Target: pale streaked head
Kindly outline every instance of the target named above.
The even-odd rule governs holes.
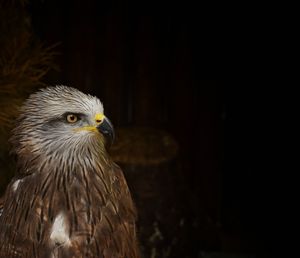
[[[103,106],[100,100],[96,97],[81,92],[74,88],[63,86],[56,86],[54,87],[48,87],[40,90],[29,97],[21,108],[21,113],[19,117],[11,139],[13,146],[13,150],[17,155],[24,151],[51,154],[59,152],[64,152],[63,156],[68,154],[72,155],[75,152],[79,152],[84,153],[85,148],[89,148],[93,152],[102,151],[105,146],[105,136],[113,136],[113,129],[111,124],[104,114]]]

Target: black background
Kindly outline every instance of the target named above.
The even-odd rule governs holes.
[[[181,171],[187,191],[183,198],[185,213],[191,217],[209,217],[218,230],[212,238],[209,232],[191,230],[187,253],[195,258],[200,249],[207,250],[264,254],[270,251],[273,239],[274,228],[270,206],[273,200],[268,169],[263,166],[267,150],[267,133],[264,127],[266,123],[265,97],[258,86],[263,83],[245,78],[239,79],[238,71],[230,71],[231,62],[230,53],[238,42],[232,39],[221,20],[217,20],[212,10],[208,16],[205,9],[199,9],[197,14],[190,13],[197,5],[175,4],[176,13],[170,10],[167,3],[158,6],[164,10],[164,15],[137,15],[135,3],[100,1],[69,1],[48,0],[44,1],[31,1],[28,6],[35,34],[48,45],[59,43],[55,50],[59,53],[56,58],[59,70],[50,72],[46,78],[47,84],[64,84],[98,96],[103,101],[106,113],[116,127],[131,125],[152,127],[164,129],[174,136],[180,147],[179,155],[183,165]],[[219,71],[235,75],[229,79],[222,79],[228,77]]]

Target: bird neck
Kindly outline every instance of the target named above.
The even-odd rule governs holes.
[[[51,173],[51,171],[60,171],[61,174],[66,173],[66,169],[74,172],[76,171],[93,170],[97,170],[102,169],[105,167],[110,167],[113,163],[104,146],[100,145],[96,146],[92,145],[86,145],[85,147],[79,148],[75,148],[69,151],[64,150],[61,148],[54,151],[41,151],[43,150],[35,151],[23,151],[18,153],[17,158],[17,175],[29,175],[33,173]]]

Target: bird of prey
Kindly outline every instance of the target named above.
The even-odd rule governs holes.
[[[0,206],[0,258],[123,258],[133,258],[140,257],[139,253],[135,228],[136,212],[128,187],[121,169],[112,161],[106,150],[114,135],[112,124],[104,114],[103,106],[99,99],[93,96],[85,94],[74,88],[63,86],[55,86],[42,89],[30,96],[21,108],[20,113],[11,136],[12,152],[16,157],[16,174],[8,186]]]

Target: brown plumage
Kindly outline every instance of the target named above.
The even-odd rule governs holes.
[[[107,136],[112,136],[112,126],[103,114],[103,106],[97,98],[82,93],[75,89],[63,86],[47,88],[35,94],[31,95],[23,107],[11,140],[13,147],[13,152],[17,158],[17,171],[16,175],[8,186],[3,200],[2,215],[0,205],[0,258],[34,258],[72,258],[134,258],[139,256],[135,227],[136,212],[125,179],[121,170],[110,158],[106,151]]]

